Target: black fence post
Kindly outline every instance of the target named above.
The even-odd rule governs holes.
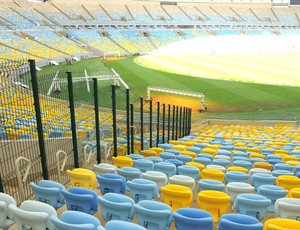
[[[144,137],[143,128],[144,130],[143,123],[143,97],[140,97],[140,134],[141,146],[141,150],[145,149],[144,148]]]
[[[170,139],[170,120],[171,118],[170,117],[171,107],[169,103],[168,105],[168,125],[167,130],[168,142]]]
[[[149,129],[150,135],[149,133],[150,141],[149,146],[151,149],[152,145],[152,122],[153,124],[152,117],[152,99],[150,99],[149,102],[149,122],[150,124]]]
[[[115,89],[116,91],[116,86],[114,84],[110,87],[112,87],[112,107],[113,123],[113,141],[114,151],[113,156],[116,157],[117,155],[117,132],[116,115],[116,94]]]
[[[179,138],[183,137],[182,136],[182,107],[180,107],[179,116]]]
[[[129,94],[130,92],[128,88],[126,90],[126,123],[127,123],[126,127],[127,133],[126,132],[127,144],[127,154],[130,154],[130,141],[131,143],[130,138],[130,94]]]
[[[183,110],[182,125],[182,136],[184,137],[185,136],[185,132],[186,118],[186,107],[184,107]]]
[[[160,127],[160,102],[157,102],[157,139],[156,146],[158,146],[159,142]]]
[[[100,132],[99,109],[98,92],[98,88],[97,79],[95,78],[93,78],[94,94],[94,101],[95,119],[96,136],[96,140],[97,162],[98,164],[101,163],[101,147],[100,136]]]
[[[130,124],[131,128],[131,153],[134,153],[134,105],[132,104],[130,104],[130,115],[131,113],[130,117],[131,119],[129,120],[131,120]]]
[[[192,110],[193,109],[189,108],[188,119],[188,124],[187,131],[189,135],[191,132],[191,122]]]
[[[163,102],[163,107],[162,116],[163,114],[162,123],[162,143],[165,143],[165,105]]]
[[[35,60],[29,60],[30,66],[31,79],[32,83],[32,88],[34,100],[34,105],[35,109],[37,126],[38,138],[40,154],[41,159],[42,173],[43,179],[47,180],[49,179],[47,163],[46,151],[45,147],[43,131],[43,127],[41,114],[39,98],[38,84],[37,80],[36,69]]]
[[[175,122],[176,126],[175,128],[176,132],[176,136],[175,139],[178,139],[178,119],[179,121],[178,116],[178,111],[179,107],[177,105],[176,108],[176,124]]]
[[[67,71],[68,87],[69,101],[70,115],[71,125],[72,135],[72,139],[74,155],[74,166],[75,168],[79,168],[79,162],[78,149],[77,140],[76,125],[75,112],[74,99],[73,90],[72,73],[69,71]]]

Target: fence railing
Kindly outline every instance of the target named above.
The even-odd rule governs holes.
[[[53,72],[53,74],[37,75],[34,60],[6,61],[0,68],[0,159],[0,191],[12,195],[19,203],[34,196],[28,183],[32,181],[36,183],[43,179],[55,180],[65,185],[69,184],[69,178],[66,173],[66,169],[72,169],[76,167],[82,167],[93,169],[93,165],[109,160],[110,156],[125,155],[138,152],[142,150],[189,134],[191,127],[191,109],[174,105],[167,105],[136,97],[130,93],[130,89],[113,84],[104,84],[94,77],[90,83],[91,94],[82,93],[86,86],[87,82],[74,81],[71,72],[61,73]]]

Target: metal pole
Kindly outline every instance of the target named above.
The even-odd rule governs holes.
[[[162,143],[165,143],[165,104],[163,104],[163,115],[162,128],[163,128],[162,133]]]
[[[159,142],[160,126],[160,102],[157,102],[157,141],[156,145],[158,146]]]
[[[180,107],[179,118],[179,138],[183,137],[182,136],[182,132],[181,134],[182,128],[182,107]]]
[[[189,133],[191,133],[191,129],[192,115],[192,110],[190,107],[189,120]]]
[[[127,154],[130,154],[130,103],[129,105],[130,101],[130,96],[129,98],[130,94],[128,93],[130,93],[129,89],[126,89],[126,117],[127,127],[126,125],[127,131],[126,135],[127,141]]]
[[[176,135],[175,139],[178,139],[178,111],[179,107],[177,105],[176,107],[176,126],[175,131],[176,129]]]
[[[167,130],[168,142],[170,139],[170,112],[171,108],[169,103],[168,105],[168,125]]]
[[[134,153],[134,115],[133,104],[130,104],[130,109],[131,115],[130,119],[131,117],[131,125],[130,123],[131,127],[131,153]]]
[[[96,78],[93,78],[94,90],[94,101],[95,119],[96,137],[96,146],[97,162],[98,164],[101,163],[101,150],[100,133],[100,128],[99,111],[98,93],[98,89],[97,80]]]
[[[114,151],[113,156],[116,157],[117,155],[117,132],[116,115],[116,97],[115,93],[116,87],[114,84],[110,87],[112,87],[112,106],[113,122],[113,141]]]
[[[39,99],[38,83],[37,80],[36,69],[35,60],[29,60],[30,66],[31,79],[32,83],[32,88],[34,100],[34,105],[35,109],[37,126],[38,138],[39,147],[41,160],[42,171],[43,179],[47,180],[49,179],[47,163],[46,151],[45,147],[43,131],[43,126],[42,122],[40,106]]]
[[[186,115],[186,107],[184,107],[183,110],[182,126],[182,136],[185,136],[185,131],[186,119],[185,121]]]
[[[70,113],[71,125],[72,133],[72,137],[74,156],[74,166],[75,168],[79,168],[79,164],[78,147],[77,142],[76,125],[75,112],[74,99],[73,90],[72,73],[69,71],[67,71],[68,85],[69,101]]]
[[[176,129],[174,129],[175,127],[174,128],[175,122],[175,105],[173,105],[172,112],[172,140],[174,140],[175,136],[174,130]]]
[[[149,129],[150,135],[150,145],[149,145],[151,149],[152,145],[152,122],[153,124],[152,117],[152,99],[150,99],[149,104],[150,104],[149,107],[149,115],[150,125]]]
[[[143,125],[143,97],[140,97],[140,134],[141,138],[140,136],[141,144],[141,150],[145,149],[144,148],[144,140]]]

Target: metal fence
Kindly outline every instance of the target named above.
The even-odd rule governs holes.
[[[190,130],[190,123],[191,109],[157,103],[153,104],[151,100],[145,100],[132,94],[126,84],[121,84],[117,81],[104,83],[96,78],[89,79],[88,82],[73,78],[71,72],[63,73],[55,72],[44,75],[37,74],[34,60],[15,60],[3,60],[0,69],[1,78],[0,93],[0,191],[12,195],[19,204],[26,199],[32,198],[33,193],[29,185],[31,181],[36,183],[43,179],[54,180],[66,185],[70,182],[65,170],[81,167],[93,170],[93,165],[109,160],[110,156],[125,155],[132,153],[137,153],[144,149],[187,135]],[[86,87],[88,91],[83,91]]]

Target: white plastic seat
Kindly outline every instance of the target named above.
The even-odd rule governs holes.
[[[274,205],[274,213],[275,217],[276,217],[299,220],[300,218],[300,199],[296,198],[281,198],[277,199]]]
[[[173,175],[173,176],[169,178],[169,184],[175,184],[184,186],[190,188],[192,190],[194,190],[195,186],[195,181],[192,177],[181,175]]]
[[[95,170],[96,175],[103,175],[105,173],[112,173],[117,174],[117,167],[111,164],[105,163],[100,163],[99,165],[95,164],[93,165]]]
[[[16,203],[15,199],[11,196],[7,194],[4,193],[0,193],[0,229],[7,229],[16,222],[13,214],[11,212],[8,207],[11,204],[16,205]]]
[[[166,174],[162,172],[156,171],[147,171],[144,173],[142,173],[142,177],[145,179],[151,180],[155,182],[157,185],[158,190],[160,190],[160,188],[166,185],[167,183],[168,185],[168,178]]]

